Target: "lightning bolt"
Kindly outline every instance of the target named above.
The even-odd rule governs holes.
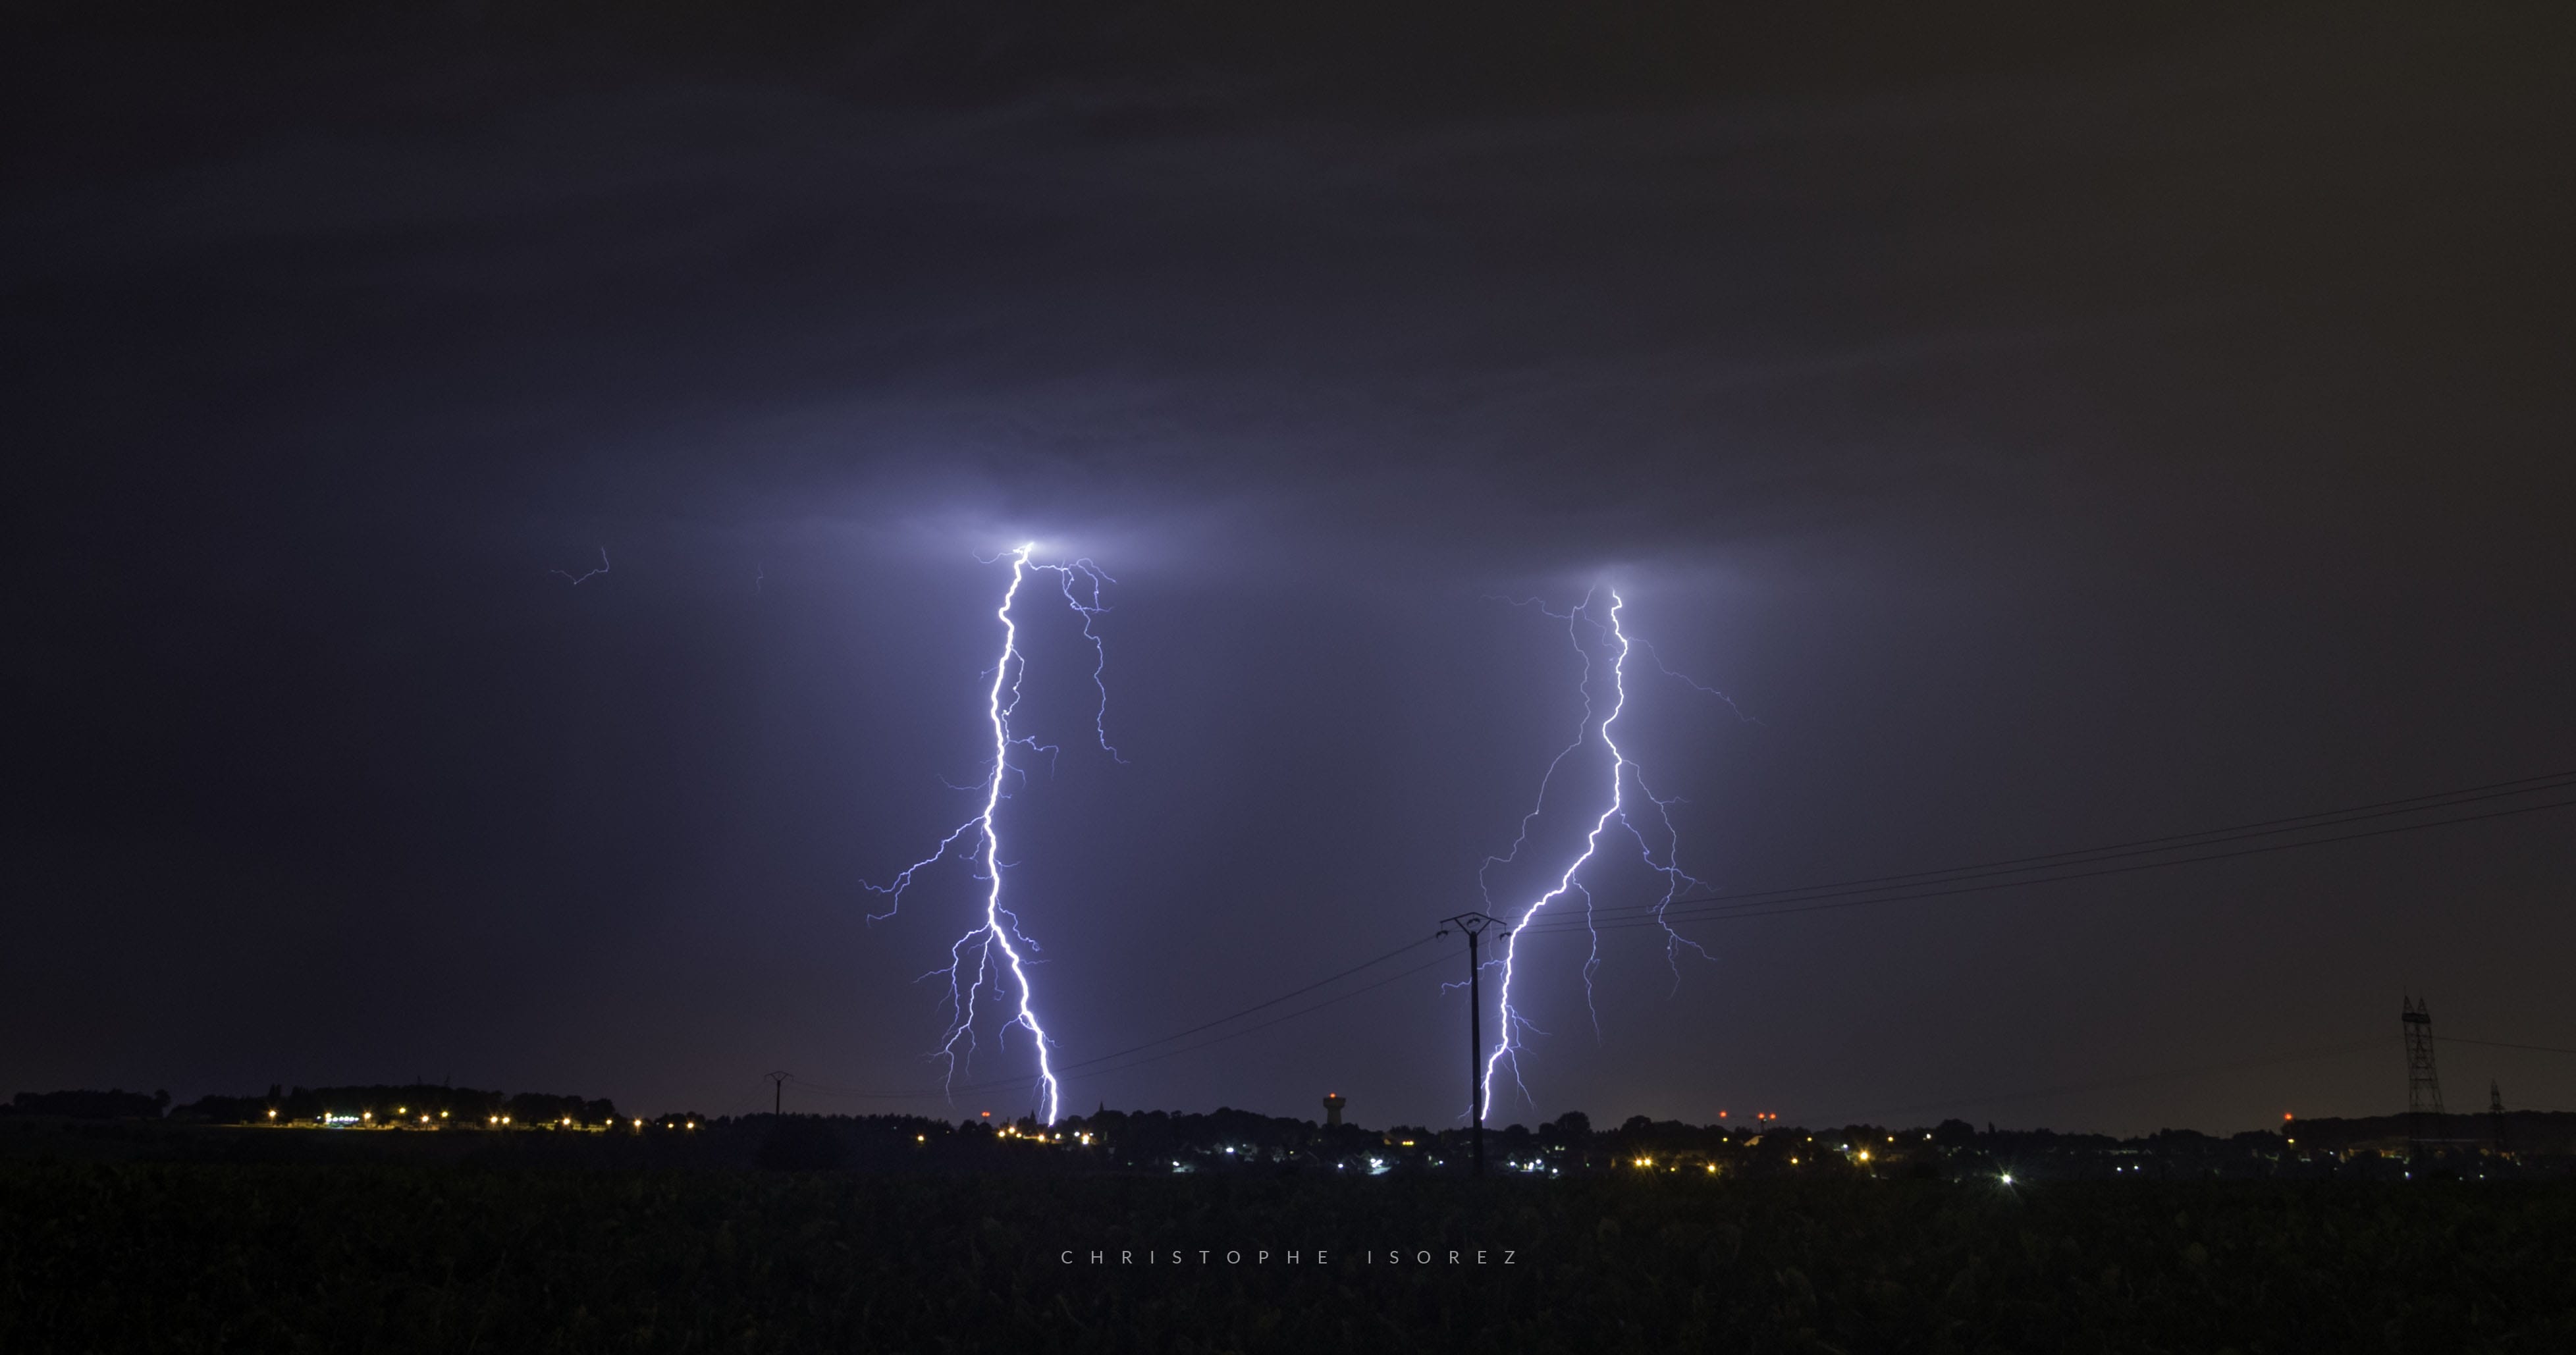
[[[1102,748],[1123,763],[1106,735],[1105,647],[1091,624],[1102,611],[1100,586],[1116,582],[1086,558],[1063,564],[1031,563],[1032,542],[1008,553],[1012,575],[995,614],[1002,631],[1002,646],[987,694],[987,715],[993,739],[993,754],[986,777],[972,788],[985,796],[980,812],[947,834],[930,855],[904,868],[886,885],[865,884],[867,889],[890,897],[886,911],[869,915],[871,922],[893,916],[918,874],[950,856],[962,841],[968,844],[955,858],[969,864],[975,878],[985,883],[982,920],[953,943],[947,969],[950,1021],[933,1056],[945,1060],[948,1085],[974,1054],[977,1006],[988,984],[1013,1010],[1001,1028],[1004,1041],[1011,1026],[1027,1029],[1034,1043],[1044,1123],[1053,1124],[1059,1114],[1060,1088],[1050,1057],[1051,1040],[1037,1015],[1025,956],[1041,949],[1021,931],[1017,914],[1002,905],[1003,879],[998,811],[1006,777],[1017,770],[1010,757],[1014,747],[1053,754],[1054,747],[1014,733],[1011,724],[1026,667],[1013,610],[1024,582],[1033,570],[1058,573],[1067,603],[1082,617],[1084,635],[1096,652],[1094,679],[1102,697],[1094,725]],[[1088,603],[1074,592],[1077,576],[1088,585]]]
[[[610,565],[607,551],[603,546],[600,550],[602,565],[576,576],[567,571],[559,569],[549,570],[549,573],[565,578],[576,587],[593,577],[610,572]]]
[[[1493,965],[1501,969],[1499,1039],[1483,1065],[1483,1093],[1489,1106],[1496,1071],[1507,1068],[1525,1098],[1528,1094],[1517,1062],[1524,1032],[1544,1034],[1513,1006],[1516,948],[1522,933],[1548,907],[1570,896],[1581,899],[1591,944],[1581,972],[1597,1038],[1600,1029],[1593,1002],[1593,979],[1601,963],[1599,935],[1592,927],[1593,895],[1579,877],[1598,855],[1615,821],[1636,844],[1644,865],[1662,877],[1664,889],[1653,910],[1666,935],[1667,960],[1678,986],[1680,953],[1686,948],[1706,957],[1706,951],[1674,929],[1664,913],[1686,887],[1702,884],[1678,866],[1679,835],[1669,813],[1675,799],[1658,796],[1646,782],[1642,767],[1623,750],[1612,732],[1627,704],[1626,666],[1633,647],[1620,616],[1625,601],[1613,588],[1604,620],[1591,617],[1599,589],[1567,612],[1540,611],[1568,623],[1569,637],[1585,666],[1581,685],[1586,711],[1573,740],[1549,764],[1532,809],[1524,816],[1508,853],[1486,858],[1478,877],[1489,907],[1494,904],[1487,878],[1495,867],[1518,859],[1532,825],[1546,807],[1550,785],[1563,764],[1597,737],[1610,756],[1608,799],[1585,838],[1582,850],[1567,864],[1553,886],[1520,909]],[[1593,690],[1596,663],[1577,627],[1592,624],[1612,651],[1607,664],[1611,695],[1608,713],[1599,716]],[[1659,832],[1654,839],[1632,819],[1627,791],[1632,784],[1639,799],[1652,807]]]

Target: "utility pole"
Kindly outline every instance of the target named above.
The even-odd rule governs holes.
[[[1487,929],[1500,927],[1500,920],[1479,912],[1468,912],[1446,919],[1440,935],[1444,937],[1452,926],[1465,933],[1468,945],[1471,996],[1470,1015],[1470,1079],[1472,1174],[1481,1178],[1484,1171],[1484,1147],[1485,1093],[1483,1073],[1484,1055],[1481,1038],[1481,965],[1479,955],[1479,938]],[[1509,929],[1502,929],[1497,936],[1509,936]]]
[[[794,1075],[783,1071],[774,1071],[764,1075],[773,1082],[773,1118],[780,1116],[783,1103],[783,1083]]]

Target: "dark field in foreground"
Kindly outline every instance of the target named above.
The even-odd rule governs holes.
[[[23,1163],[0,1165],[0,1350],[359,1351],[1186,1349],[1769,1350],[2399,1351],[2576,1350],[2576,1190],[2560,1183],[2081,1183],[2032,1188],[1932,1181],[1611,1179],[1585,1181],[942,1176],[335,1165]]]

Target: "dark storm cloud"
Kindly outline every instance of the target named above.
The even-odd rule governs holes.
[[[971,565],[1017,539],[1091,553],[1129,581],[1112,621],[1115,713],[1137,765],[1031,788],[1030,887],[1082,906],[1032,918],[1087,1052],[1268,993],[1469,901],[1476,858],[1506,843],[1538,770],[1572,726],[1565,639],[1484,595],[1623,581],[1674,665],[1714,679],[1764,717],[1757,727],[1664,688],[1642,719],[1671,752],[1715,879],[1764,885],[1904,869],[2509,775],[2566,760],[2565,34],[2511,12],[2104,20],[2097,32],[2002,8],[1952,22],[1657,21],[1640,35],[1533,11],[1457,25],[1339,13],[1242,19],[1241,29],[1144,9],[1098,25],[1045,9],[762,10],[734,26],[682,5],[587,25],[576,10],[117,30],[67,21],[20,47],[13,185],[0,211],[17,439],[45,449],[46,491],[23,500],[21,892],[61,950],[119,965],[127,1019],[42,1015],[62,1049],[154,1077],[402,1076],[370,1061],[482,1060],[484,1079],[612,1079],[620,1096],[707,1097],[784,1057],[915,1086],[933,995],[905,985],[945,936],[861,925],[853,882],[908,859],[955,815],[932,776],[969,777],[991,575]],[[2137,942],[2118,911],[2036,926],[1902,922],[1775,929],[1550,1072],[1549,1095],[1705,1115],[1725,1085],[1812,1103],[1908,1103],[2110,1051],[2132,1066],[2183,988],[2249,987],[2258,959],[2334,923],[2317,899],[2362,895],[2333,965],[2294,994],[2233,1002],[2231,1018],[2327,1022],[2406,976],[2392,918],[2436,871],[2267,879],[2121,904],[2247,942],[2215,958]],[[1413,1060],[1450,1060],[1436,994],[1419,1009],[1420,1046],[1353,1055],[1349,1030],[1322,1033],[1261,1075],[1179,1066],[1099,1092],[1303,1108],[1286,1095],[1349,1060],[1375,1114],[1420,1115]],[[443,1014],[319,1033],[254,1000],[171,1046],[166,1013],[250,976]],[[1965,1018],[2005,1047],[1995,1060],[1873,1046],[1874,1035],[1979,993]],[[2521,889],[2564,863],[2529,844],[2500,851],[2492,917],[2534,917]],[[1690,1034],[1732,1020],[1739,1000],[1797,1018],[1743,1028],[1721,1055]],[[91,976],[24,973],[14,1024]],[[547,571],[617,563],[577,593]]]
[[[1406,537],[1408,569],[1469,550],[1469,574],[1540,548],[1578,563],[1842,527],[1865,531],[2133,493],[2143,465],[2164,508],[2229,489],[2223,464],[2280,440],[2231,428],[2237,447],[2134,425],[2201,415],[2191,390],[2238,384],[2363,320],[2379,365],[2459,360],[2402,331],[2429,306],[2473,332],[2500,257],[2537,262],[2556,224],[2507,129],[2548,107],[2537,68],[2472,86],[2408,53],[2424,34],[2255,25],[2200,33],[2139,58],[1847,88],[1830,83],[1672,108],[1463,106],[1406,112],[1318,103],[1286,81],[1078,74],[981,103],[867,100],[830,68],[786,80],[641,68],[559,93],[538,76],[412,81],[201,159],[42,200],[11,223],[20,279],[41,292],[142,275],[199,289],[225,344],[296,385],[300,441],[395,416],[425,474],[461,462],[546,464],[501,476],[510,496],[757,523],[832,500],[857,523],[942,508],[1149,525],[1206,512],[1336,556]],[[2338,451],[2301,472],[2369,457],[2376,397],[2287,371]],[[650,500],[710,477],[729,484],[725,502]],[[2386,495],[2411,467],[2363,464],[2362,492]],[[2515,473],[2522,449],[2487,445],[2467,454]]]

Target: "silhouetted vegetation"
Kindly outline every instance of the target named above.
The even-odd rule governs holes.
[[[170,1102],[169,1093],[161,1090],[149,1095],[114,1089],[109,1091],[67,1090],[42,1093],[17,1092],[7,1106],[0,1106],[0,1114],[41,1115],[88,1119],[159,1118]]]
[[[2562,1350],[2576,1347],[2564,1280],[2576,1264],[2576,1185],[2097,1181],[2034,1189],[1975,1182],[1866,1181],[1849,1175],[1747,1180],[1632,1173],[1556,1181],[715,1171],[632,1171],[21,1163],[0,1167],[0,1349],[739,1350],[1844,1350]]]
[[[759,1150],[757,1160],[761,1167],[776,1170],[821,1170],[839,1166],[846,1156],[846,1150],[838,1134],[824,1120],[808,1117],[772,1117],[773,1121]]]

